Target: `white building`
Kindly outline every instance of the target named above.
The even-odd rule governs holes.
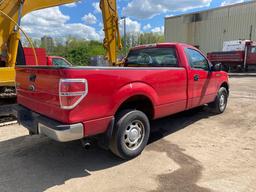
[[[233,5],[227,6],[205,11],[165,18],[165,37],[166,41],[171,42],[182,42],[192,44],[200,47],[200,49],[206,52],[221,51],[223,46],[223,42],[226,41],[248,39],[256,40],[256,0],[251,2],[241,3]]]

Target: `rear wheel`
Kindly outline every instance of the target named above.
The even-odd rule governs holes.
[[[225,110],[227,106],[228,96],[228,92],[226,88],[222,87],[221,87],[218,92],[216,97],[215,101],[209,104],[210,109],[211,108],[214,113],[219,114],[223,113]]]
[[[135,157],[139,155],[144,149],[147,144],[149,138],[150,130],[150,125],[148,117],[142,112],[137,110],[125,110],[118,114],[116,122],[113,136],[111,141],[110,148],[113,153],[123,159],[130,159]]]

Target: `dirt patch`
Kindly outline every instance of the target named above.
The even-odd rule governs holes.
[[[156,190],[152,190],[155,191],[167,191],[176,192],[180,191],[185,192],[210,192],[210,190],[206,188],[201,187],[196,184],[200,178],[201,177],[203,168],[199,161],[198,161],[192,157],[184,153],[185,150],[176,145],[164,140],[160,140],[162,141],[156,143],[148,148],[148,150],[156,151],[161,152],[166,152],[169,158],[170,158],[181,167],[179,169],[167,174],[160,175],[156,178],[159,180],[159,188]]]

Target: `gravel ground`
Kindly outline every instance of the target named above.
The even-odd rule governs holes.
[[[149,144],[141,156],[133,160],[126,162],[120,160],[108,152],[95,147],[88,151],[81,148],[80,142],[73,142],[64,144],[55,142],[40,136],[27,137],[27,132],[23,127],[16,125],[0,127],[0,192],[39,192],[43,191],[54,192],[62,192],[66,191],[75,192],[85,191],[90,192],[120,191],[124,192],[137,191],[195,192],[209,192],[213,191],[226,192],[256,192],[256,185],[256,78],[242,77],[240,78],[231,78],[231,95],[226,113],[222,115],[215,116],[206,109],[194,110],[159,120],[153,124],[154,129]]]

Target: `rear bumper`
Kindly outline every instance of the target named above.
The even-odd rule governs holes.
[[[74,124],[63,124],[59,122],[46,117],[34,112],[20,105],[15,105],[17,106],[13,107],[13,112],[17,118],[19,123],[25,127],[30,131],[35,134],[40,134],[45,135],[54,140],[61,142],[67,142],[82,139],[84,136],[84,127],[82,123]]]

